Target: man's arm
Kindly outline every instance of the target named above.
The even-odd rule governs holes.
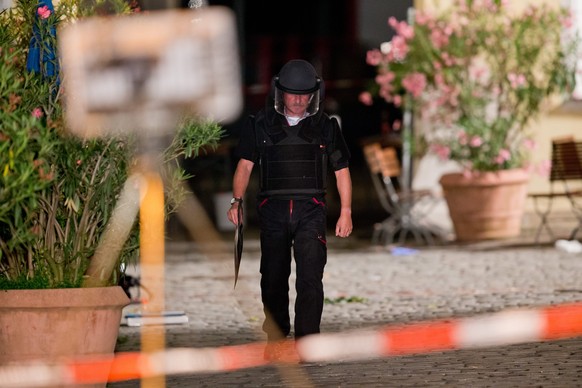
[[[234,174],[233,181],[233,197],[238,198],[243,198],[248,186],[250,178],[254,164],[252,161],[245,159],[240,159],[238,163]],[[227,212],[227,217],[233,224],[238,225],[239,222],[238,217],[238,207],[242,205],[238,201],[231,205],[231,206]]]
[[[338,192],[340,197],[341,209],[340,215],[337,224],[336,223],[335,235],[339,237],[347,237],[351,234],[353,227],[351,214],[352,212],[351,208],[352,198],[352,183],[349,169],[348,167],[335,171],[336,181]]]

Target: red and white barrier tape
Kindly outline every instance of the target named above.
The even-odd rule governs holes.
[[[568,304],[533,310],[510,310],[488,315],[447,321],[437,321],[389,327],[376,331],[354,333],[323,334],[306,338],[298,343],[299,354],[307,361],[330,361],[371,358],[416,353],[495,346],[572,337],[582,335],[582,304]]]
[[[309,362],[331,362],[341,360],[359,360],[397,355],[504,345],[573,337],[582,335],[582,303],[552,306],[535,310],[511,310],[482,316],[445,321],[434,321],[387,327],[374,331],[357,331],[309,336],[297,342],[287,341],[280,344],[284,354],[280,362],[295,362],[300,359]],[[220,372],[266,365],[270,362],[264,359],[265,342],[257,342],[248,344],[215,348],[178,348],[152,353],[131,352],[99,357],[91,357],[58,363],[35,362],[0,367],[0,387],[40,387],[59,384],[64,385],[83,384],[138,379],[160,375],[189,374],[208,372]]]

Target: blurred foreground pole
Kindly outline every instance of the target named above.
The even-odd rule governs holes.
[[[70,131],[83,138],[102,136],[125,136],[131,133],[137,135],[138,147],[136,171],[142,178],[140,212],[140,261],[141,283],[147,285],[150,295],[143,309],[148,313],[161,314],[164,308],[164,189],[160,172],[160,162],[167,140],[185,114],[194,114],[202,118],[222,122],[234,120],[240,113],[242,104],[240,73],[234,15],[226,7],[204,7],[197,10],[178,10],[158,11],[124,17],[106,18],[88,18],[66,26],[60,34],[60,50],[63,60],[63,79],[66,92],[67,122]],[[164,326],[143,326],[142,331],[142,351],[150,353],[165,349]],[[142,387],[165,387],[164,375],[142,380]],[[102,260],[119,261],[118,253]]]

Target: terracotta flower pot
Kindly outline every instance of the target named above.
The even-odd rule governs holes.
[[[120,286],[111,287],[66,289],[21,290],[0,290],[0,365],[39,359],[54,362],[61,358],[69,359],[74,357],[97,354],[114,354],[123,307],[131,302]],[[83,387],[106,387],[107,370],[105,372],[104,383],[92,385],[83,385]]]
[[[441,184],[455,232],[457,241],[474,241],[515,237],[520,234],[523,214],[527,195],[528,173],[522,169],[514,169],[495,172],[478,173],[468,177],[460,173],[449,173],[442,176],[439,182]]]

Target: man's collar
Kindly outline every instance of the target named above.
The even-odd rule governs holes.
[[[285,107],[285,115],[284,115],[287,120],[288,124],[291,126],[297,125],[301,120],[307,117],[308,117],[307,112],[305,111],[302,117],[291,116],[286,114],[287,113],[287,109]]]

